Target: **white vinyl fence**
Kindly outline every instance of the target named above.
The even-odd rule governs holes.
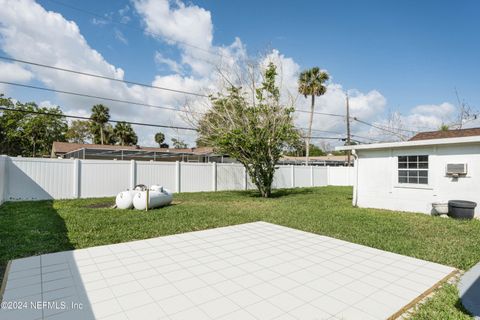
[[[115,196],[119,192],[133,187],[138,184],[152,185],[159,184],[175,192],[187,192],[255,189],[244,167],[238,164],[201,163],[128,161],[106,160],[52,159],[9,157],[0,155],[0,203],[6,201],[82,198]],[[340,167],[294,166],[278,166],[274,179],[273,188],[280,188],[304,187],[334,185],[353,185],[353,168]]]
[[[7,198],[6,181],[6,165],[7,157],[5,156],[0,156],[0,204],[2,204],[5,200]]]

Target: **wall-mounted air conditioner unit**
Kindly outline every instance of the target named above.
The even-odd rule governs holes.
[[[466,175],[467,173],[467,164],[465,163],[457,163],[453,164],[447,164],[446,169],[446,173],[448,176],[452,176],[457,177],[461,175]]]

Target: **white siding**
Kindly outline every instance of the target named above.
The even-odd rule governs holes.
[[[399,149],[365,150],[357,150],[360,159],[356,161],[358,166],[358,177],[357,204],[361,207],[381,208],[404,211],[430,213],[432,212],[431,202],[448,202],[448,200],[465,200],[476,201],[480,206],[480,194],[477,189],[480,184],[480,145],[443,145],[427,147],[412,147]],[[398,155],[429,155],[429,185],[416,185],[398,184],[397,159]],[[468,163],[468,176],[456,179],[446,176],[445,169],[447,163]],[[478,205],[475,214],[480,217]]]
[[[82,160],[80,166],[80,196],[81,198],[114,196],[123,190],[130,188],[130,161],[100,160]]]
[[[69,160],[26,158],[15,157],[8,160],[7,165],[8,174],[7,185],[8,192],[7,200],[36,200],[73,198],[73,160]]]

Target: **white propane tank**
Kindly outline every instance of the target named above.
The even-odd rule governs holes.
[[[171,203],[173,199],[173,195],[169,190],[157,185],[151,187],[148,193],[149,195],[148,208],[150,209],[159,207],[167,205]],[[136,209],[141,210],[145,210],[147,207],[147,191],[140,191],[134,196],[133,200],[133,204]]]
[[[119,209],[129,209],[133,208],[133,200],[135,195],[143,189],[141,186],[137,186],[134,190],[129,190],[120,192],[116,197],[116,207]]]

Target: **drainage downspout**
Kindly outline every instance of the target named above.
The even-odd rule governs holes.
[[[358,154],[357,154],[355,149],[351,150],[351,152],[354,159],[354,163],[355,177],[353,194],[352,205],[356,207],[357,206],[358,198],[358,171],[359,167]]]

